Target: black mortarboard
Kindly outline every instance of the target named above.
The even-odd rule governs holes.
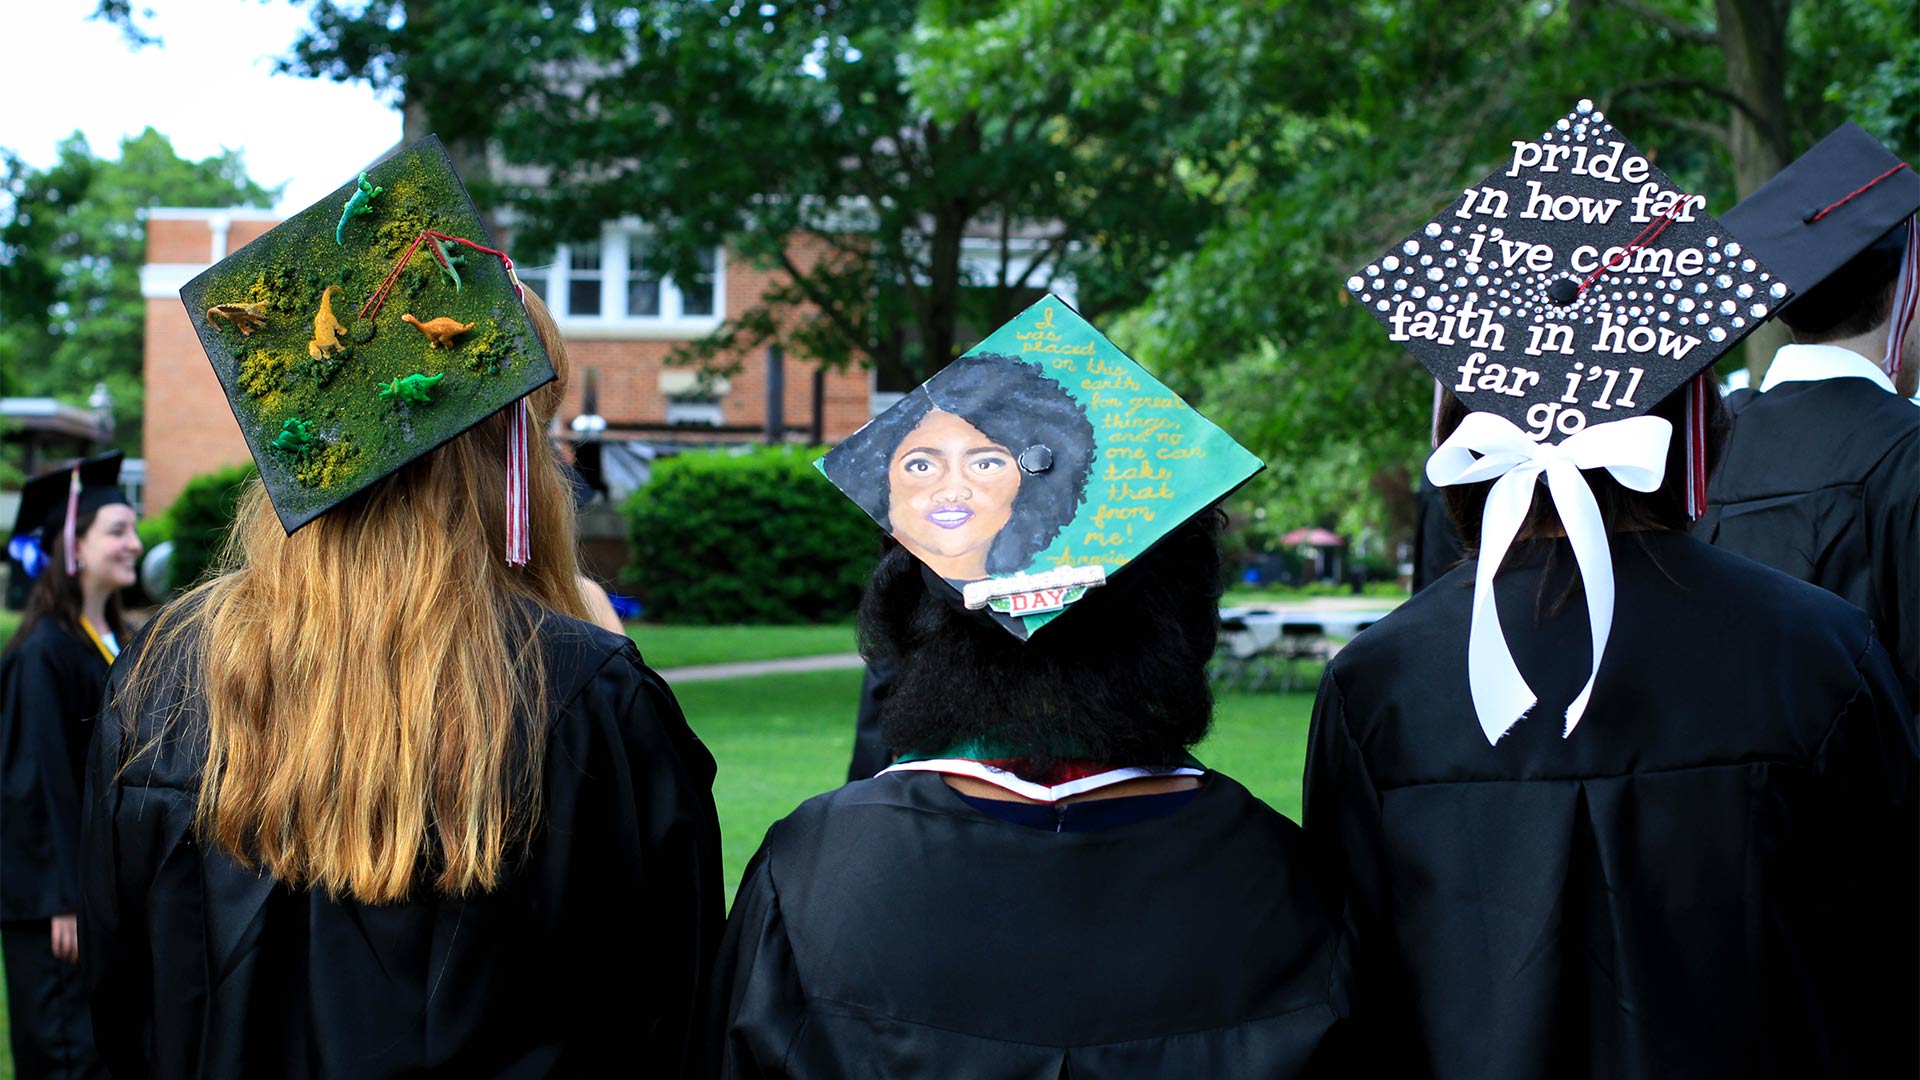
[[[31,479],[22,487],[19,506],[10,538],[37,535],[46,545],[62,532],[69,506],[73,473],[78,470],[80,486],[75,512],[77,517],[109,505],[130,503],[117,481],[124,456],[120,451],[112,451]]]
[[[1587,101],[1533,140],[1514,140],[1508,162],[1454,200],[1440,215],[1348,278],[1347,289],[1444,385],[1471,409],[1502,415],[1537,439],[1556,443],[1589,425],[1645,413],[1734,346],[1788,297],[1788,288],[1623,136]]]
[[[1836,323],[1879,287],[1895,278],[1906,235],[1898,230],[1920,209],[1920,174],[1855,124],[1848,121],[1733,208],[1721,219],[1724,225],[1793,287],[1797,294],[1784,310],[1785,319],[1816,332]],[[1881,248],[1882,256],[1851,267],[1858,256]]]
[[[130,503],[117,481],[123,460],[121,451],[112,451],[30,479],[21,490],[20,502],[7,546],[8,553],[25,569],[28,577],[37,577],[56,541],[60,540],[71,508],[75,520],[105,506]],[[65,550],[69,566],[75,553]]]
[[[1048,294],[823,456],[816,464],[834,484],[975,608],[1023,640],[1109,574],[1117,573],[1168,533],[1225,497],[1263,467],[1261,462],[1120,350],[1061,299]]]
[[[508,260],[498,251],[438,140],[430,136],[357,176],[188,283],[181,294],[284,527],[289,533],[556,377],[524,307]],[[509,520],[524,509],[524,486],[510,496]]]
[[[1436,449],[1425,470],[1436,487],[1492,481],[1485,506],[1467,651],[1469,686],[1484,734],[1496,743],[1538,700],[1514,662],[1492,598],[1493,581],[1544,480],[1583,579],[1591,636],[1589,679],[1566,709],[1563,734],[1571,734],[1591,701],[1612,620],[1615,593],[1606,523],[1582,473],[1603,468],[1632,490],[1655,491],[1664,483],[1673,428],[1665,418],[1643,415],[1676,391],[1689,388],[1684,415],[1689,510],[1704,506],[1706,396],[1701,373],[1774,312],[1790,290],[1597,112],[1586,100],[1535,140],[1514,140],[1507,164],[1461,194],[1442,214],[1347,280],[1347,288],[1472,412]]]

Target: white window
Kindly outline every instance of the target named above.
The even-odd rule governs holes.
[[[730,390],[730,380],[723,377],[686,370],[673,369],[659,373],[659,388],[667,403],[667,423],[678,426],[720,426],[725,422],[722,401]]]
[[[624,224],[604,231],[598,244],[562,245],[543,266],[518,271],[523,282],[545,298],[564,332],[575,337],[620,337],[671,340],[699,337],[716,329],[724,318],[724,256],[718,248],[704,253],[698,258],[699,272],[686,283],[654,275],[644,265],[645,230]]]
[[[580,317],[599,315],[603,309],[602,250],[590,246],[569,248],[567,291],[567,310],[572,315]]]

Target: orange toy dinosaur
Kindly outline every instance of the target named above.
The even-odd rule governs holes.
[[[339,337],[346,333],[346,327],[336,318],[331,309],[331,295],[342,290],[339,285],[331,285],[324,290],[320,306],[314,318],[314,340],[310,341],[308,347],[311,358],[321,360],[328,359],[344,347]]]
[[[428,337],[431,348],[453,348],[454,338],[471,330],[474,324],[463,324],[449,317],[441,317],[423,322],[410,313],[402,315],[403,321],[413,325]]]
[[[235,303],[219,304],[207,309],[207,318],[220,317],[226,319],[244,336],[249,336],[254,330],[264,326],[267,322],[265,315],[266,305],[263,301],[256,303]]]

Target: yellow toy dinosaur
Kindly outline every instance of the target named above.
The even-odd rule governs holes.
[[[314,339],[308,345],[310,356],[317,360],[328,359],[344,347],[340,337],[346,333],[346,327],[336,318],[331,309],[331,296],[341,290],[339,285],[331,285],[324,290],[321,303],[314,319]]]
[[[402,317],[403,321],[413,325],[428,337],[431,348],[453,348],[453,338],[472,330],[474,323],[463,324],[449,317],[441,317],[423,322],[410,313],[405,313]]]
[[[220,317],[226,319],[244,336],[249,336],[254,330],[266,325],[266,305],[263,301],[256,303],[232,303],[215,305],[207,310],[207,318]]]

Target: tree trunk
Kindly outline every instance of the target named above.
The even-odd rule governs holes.
[[[1729,90],[1749,107],[1732,109],[1729,145],[1738,196],[1743,199],[1776,175],[1792,160],[1791,129],[1786,102],[1787,56],[1786,35],[1792,0],[1716,0],[1717,25]],[[1775,350],[1789,339],[1785,328],[1776,321],[1763,326],[1750,337],[1744,349],[1753,385],[1758,387]]]
[[[937,204],[933,212],[931,233],[928,239],[927,281],[918,315],[922,350],[920,380],[931,376],[953,359],[962,279],[961,258],[963,233],[977,211],[976,204],[957,191]],[[930,166],[935,176],[941,175],[943,159],[963,160],[981,152],[978,118],[969,113],[943,138],[929,131]]]

